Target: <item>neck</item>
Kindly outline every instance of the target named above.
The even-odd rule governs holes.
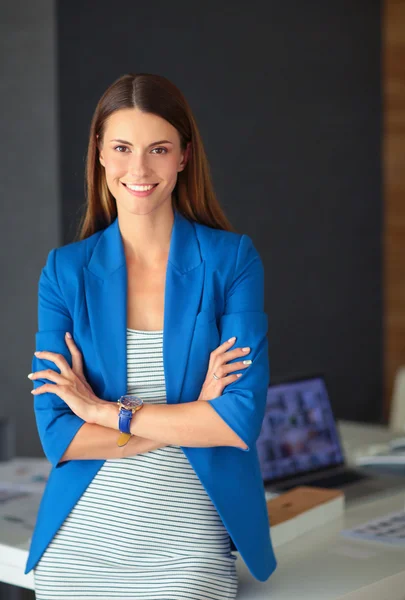
[[[127,266],[134,265],[147,268],[152,268],[167,262],[174,219],[174,213],[171,205],[169,203],[168,210],[158,210],[146,215],[131,215],[123,217],[118,215],[119,227],[123,243]]]

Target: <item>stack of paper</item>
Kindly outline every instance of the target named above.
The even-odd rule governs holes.
[[[270,522],[272,543],[275,548],[311,530],[343,515],[345,507],[345,496],[341,490],[335,490],[305,486],[299,486],[285,493],[281,494],[276,498],[267,501],[267,508]]]

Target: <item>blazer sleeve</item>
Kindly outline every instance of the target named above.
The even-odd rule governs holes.
[[[63,298],[58,282],[56,268],[57,249],[55,248],[49,252],[46,264],[41,272],[38,287],[38,330],[35,336],[36,351],[49,351],[62,354],[72,368],[72,362],[71,355],[65,341],[65,334],[68,330],[72,333],[73,322]],[[34,395],[34,410],[38,432],[45,455],[54,467],[59,467],[69,461],[59,462],[70,443],[79,429],[85,421],[73,413],[69,406],[56,394],[50,392]],[[34,355],[32,362],[32,371],[51,369],[60,374],[59,369],[53,361],[39,358]],[[55,383],[43,378],[34,380],[34,389],[46,383]]]
[[[243,373],[242,377],[226,386],[220,396],[208,401],[222,418],[246,444],[248,448],[237,448],[246,452],[255,444],[260,433],[264,416],[270,375],[267,338],[268,324],[267,315],[264,311],[264,268],[260,257],[250,237],[244,233],[241,237],[237,254],[233,279],[226,296],[224,312],[220,319],[219,331],[221,344],[233,336],[237,338],[233,347],[242,347],[249,346],[251,350],[247,357],[252,360],[252,364],[245,369],[237,371]],[[237,358],[227,363],[237,362],[244,359]]]

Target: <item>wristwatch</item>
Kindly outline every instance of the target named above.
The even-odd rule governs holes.
[[[131,436],[130,428],[130,424],[134,413],[142,408],[144,404],[143,400],[139,397],[135,395],[123,395],[117,401],[119,409],[118,418],[118,428],[121,433],[117,441],[117,446],[124,446],[129,440]]]

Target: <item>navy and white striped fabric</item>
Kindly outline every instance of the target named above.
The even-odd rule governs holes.
[[[106,460],[47,548],[34,570],[35,591],[37,600],[97,598],[141,600],[229,600],[236,598],[238,586],[236,563],[237,556],[230,552],[230,538],[213,504],[179,445],[170,445],[128,458]],[[127,328],[127,354],[128,392],[141,396],[146,403],[166,403],[163,363],[163,331],[142,331]]]

